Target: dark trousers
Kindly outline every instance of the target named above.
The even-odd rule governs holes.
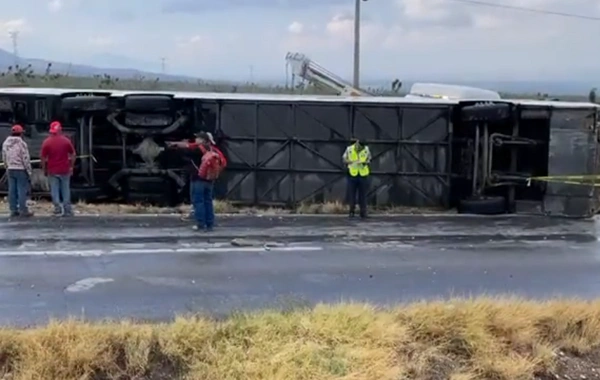
[[[27,204],[27,200],[30,184],[29,174],[24,170],[19,170],[9,169],[7,174],[8,180],[8,196],[10,211],[12,215],[21,214],[26,214],[28,211]]]
[[[361,217],[366,217],[367,213],[366,196],[368,185],[368,177],[364,177],[358,176],[354,177],[348,176],[348,195],[349,211],[350,215],[354,215],[356,207],[357,199],[359,204]]]
[[[189,218],[193,218],[194,217],[193,198],[194,200],[193,189],[194,189],[192,184],[196,179],[197,181],[197,176],[190,176],[189,187],[189,195],[190,203],[192,206],[191,210],[188,216]]]
[[[198,179],[191,182],[192,190],[192,202],[194,215],[198,228],[205,229],[203,228],[212,229],[214,226],[214,222],[215,218],[213,204],[213,183],[211,182],[199,180]]]

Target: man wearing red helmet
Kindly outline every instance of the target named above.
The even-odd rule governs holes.
[[[62,125],[57,121],[50,123],[49,135],[43,142],[40,156],[43,170],[49,179],[52,200],[54,207],[54,215],[72,216],[71,198],[70,189],[70,181],[76,157],[76,153],[73,145],[70,139],[62,134]]]
[[[22,138],[24,130],[21,125],[13,125],[10,136],[6,138],[2,145],[2,160],[7,171],[8,183],[8,197],[11,217],[24,216],[28,217],[34,215],[28,210],[27,201],[32,171],[30,156],[27,143]]]

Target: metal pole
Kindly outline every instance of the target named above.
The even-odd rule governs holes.
[[[478,180],[479,162],[480,135],[479,124],[475,125],[475,133],[474,152],[473,167],[472,190],[472,196],[474,197],[480,195],[478,192],[478,188],[477,184]]]
[[[360,10],[361,6],[360,5],[362,0],[355,0],[354,30],[354,57],[353,80],[353,85],[356,89],[360,89],[360,79],[359,75],[360,67]]]

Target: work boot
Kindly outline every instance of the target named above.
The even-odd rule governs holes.
[[[19,213],[17,212],[11,212],[10,215],[10,217],[18,217],[19,215]]]
[[[28,211],[23,212],[19,213],[19,216],[24,217],[30,217],[34,216],[34,213],[28,210]]]
[[[73,216],[73,209],[71,205],[69,203],[68,207],[67,205],[63,206],[63,215],[61,215],[65,217],[69,217]]]
[[[58,207],[55,207],[53,211],[53,215],[56,216],[61,216],[63,213],[62,209]]]

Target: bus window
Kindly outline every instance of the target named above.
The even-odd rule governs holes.
[[[47,101],[44,99],[38,99],[36,100],[35,101],[35,122],[48,122],[49,120],[49,114],[48,110]]]
[[[28,115],[27,114],[27,104],[24,102],[20,101],[16,101],[15,103],[14,101],[14,122],[18,124],[27,124]]]

